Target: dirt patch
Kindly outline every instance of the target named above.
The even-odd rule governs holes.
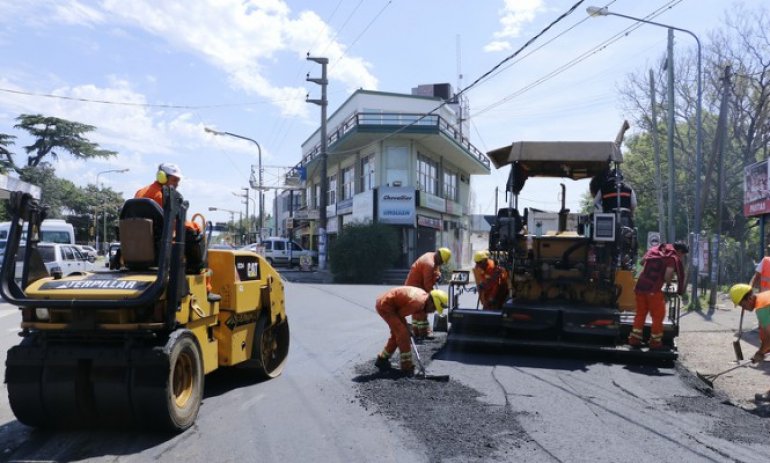
[[[505,448],[518,448],[531,440],[518,422],[520,413],[515,413],[510,406],[491,405],[478,400],[481,393],[450,378],[449,382],[439,382],[405,377],[396,369],[380,373],[375,369],[373,360],[355,366],[356,377],[352,379],[357,384],[357,398],[365,409],[398,421],[410,431],[427,449],[428,461],[435,462],[453,459],[457,461],[484,461],[505,460]],[[444,344],[444,339],[440,338],[424,343],[417,348],[430,374],[430,360]]]

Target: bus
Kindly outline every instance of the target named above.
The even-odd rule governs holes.
[[[40,233],[40,241],[64,244],[75,244],[75,237],[73,225],[61,219],[48,219],[41,222]],[[2,222],[0,225],[0,240],[4,251],[4,245],[7,240],[11,222]],[[26,227],[22,233],[22,241],[26,240]]]

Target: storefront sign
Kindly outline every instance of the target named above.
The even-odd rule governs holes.
[[[353,211],[353,198],[348,198],[337,203],[337,215],[348,214]]]
[[[420,191],[419,194],[419,206],[425,208],[433,210],[440,212],[446,212],[446,200],[442,198]]]
[[[299,210],[293,212],[293,218],[297,220],[318,220],[320,217],[320,213],[318,209],[312,209],[310,210]]]
[[[378,213],[377,218],[378,222],[390,224],[414,225],[415,221],[415,205],[416,201],[415,196],[415,190],[411,188],[381,187],[378,190],[378,202],[377,209]]]
[[[353,197],[352,208],[352,220],[364,223],[371,222],[373,219],[373,206],[374,190],[369,190],[358,194]]]
[[[434,218],[421,215],[417,215],[417,225],[423,227],[433,228],[438,230],[442,230],[443,226],[442,224],[442,220],[438,218]]]
[[[446,201],[446,213],[458,216],[462,216],[463,214],[463,208],[461,204],[453,201],[447,200]]]

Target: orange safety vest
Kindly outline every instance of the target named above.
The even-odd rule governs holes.
[[[762,261],[762,266],[760,276],[760,291],[770,290],[770,257],[765,257]]]

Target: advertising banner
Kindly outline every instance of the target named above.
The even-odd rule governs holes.
[[[745,167],[744,178],[744,216],[749,217],[770,213],[770,188],[768,185],[768,161],[766,160]]]
[[[415,220],[416,199],[415,190],[412,188],[380,187],[378,190],[377,219],[379,223],[409,225],[414,226]]]

